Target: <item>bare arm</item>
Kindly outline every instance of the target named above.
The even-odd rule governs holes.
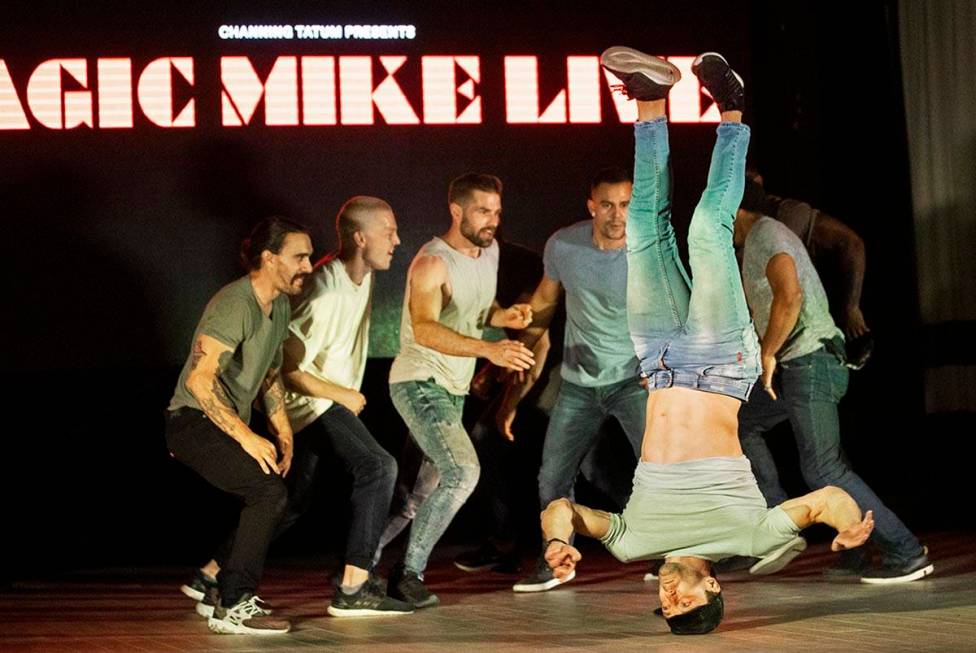
[[[500,433],[508,440],[514,441],[515,436],[511,429],[520,401],[529,393],[542,374],[551,344],[547,330],[536,342],[532,350],[535,361],[531,369],[523,374],[510,374],[506,381],[504,391],[496,415],[496,425]]]
[[[519,342],[508,340],[490,342],[462,335],[438,322],[444,299],[444,287],[447,282],[447,270],[443,260],[434,256],[423,256],[415,261],[409,274],[410,280],[409,311],[415,339],[417,343],[449,355],[487,358],[500,367],[517,370],[530,369],[533,363],[531,352]]]
[[[830,253],[837,261],[839,269],[838,278],[844,281],[842,300],[844,315],[844,322],[842,326],[849,337],[857,337],[869,331],[860,308],[860,302],[866,265],[865,247],[862,238],[849,227],[839,220],[821,212],[815,223],[811,236],[813,243],[817,250]]]
[[[577,549],[568,543],[574,532],[594,538],[602,538],[609,531],[610,519],[608,513],[591,509],[572,502],[565,498],[561,498],[550,503],[542,513],[541,517],[543,537],[546,542],[545,558],[556,577],[563,578],[574,570],[577,562],[581,559],[581,555]]]
[[[788,254],[778,253],[770,259],[766,267],[766,276],[772,291],[772,300],[767,328],[761,339],[762,377],[763,386],[775,400],[776,396],[772,388],[772,379],[776,364],[776,355],[786,341],[797,322],[802,304],[803,295],[793,259]]]
[[[262,399],[270,426],[278,441],[280,456],[278,467],[283,476],[287,474],[291,464],[293,452],[293,433],[285,407],[285,391],[281,376],[276,368],[270,368],[262,385]]]
[[[359,415],[366,403],[365,396],[355,389],[346,387],[315,376],[299,369],[298,365],[304,359],[305,353],[304,343],[292,334],[286,340],[283,346],[283,375],[285,384],[288,389],[306,396],[331,400],[343,406],[355,414]]]
[[[232,348],[207,335],[199,335],[193,346],[191,369],[186,382],[187,387],[211,422],[236,441],[258,462],[265,473],[270,473],[270,470],[278,471],[275,447],[268,441],[255,434],[239,417],[217,376],[224,369],[232,354]]]
[[[833,527],[838,533],[831,545],[833,551],[860,546],[867,540],[874,526],[873,514],[870,510],[862,517],[860,508],[848,493],[838,487],[828,486],[803,496],[783,502],[780,506],[801,530],[813,524],[820,523]]]
[[[531,349],[547,330],[558,306],[562,293],[562,284],[544,275],[534,292],[530,300],[530,304],[533,318],[532,324],[521,334],[520,339]]]

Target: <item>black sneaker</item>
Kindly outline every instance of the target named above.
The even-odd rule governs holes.
[[[204,600],[208,588],[217,588],[217,583],[216,579],[203,573],[199,568],[195,573],[194,577],[188,582],[180,587],[180,591],[188,597],[198,602]]]
[[[865,573],[870,567],[871,556],[867,545],[855,548],[842,550],[839,554],[835,563],[823,571],[823,575],[828,578],[841,579],[859,577]]]
[[[699,79],[701,83],[709,92],[722,112],[735,110],[742,111],[745,105],[744,94],[744,84],[740,76],[733,71],[722,55],[712,52],[700,54],[691,66],[692,71]]]
[[[438,606],[439,598],[428,590],[418,576],[399,565],[391,572],[389,596],[400,601],[406,602],[417,609]]]
[[[681,73],[677,67],[663,59],[621,46],[615,46],[603,51],[600,60],[601,66],[608,70],[618,77],[623,84],[623,90],[629,98],[641,101],[650,101],[664,99],[673,85],[681,79]]]
[[[893,584],[909,582],[921,579],[934,572],[934,566],[930,561],[927,555],[928,551],[927,547],[923,547],[922,554],[897,565],[885,565],[866,571],[861,577],[861,582],[871,584]]]
[[[376,586],[367,581],[362,586],[356,593],[349,595],[337,590],[327,612],[334,617],[355,617],[410,614],[415,610],[412,604],[389,597],[384,593],[378,592]]]
[[[208,626],[214,633],[225,634],[272,635],[288,633],[291,624],[286,620],[275,619],[269,616],[267,609],[261,606],[261,599],[255,595],[246,593],[232,606],[228,607],[218,604],[208,622]]]
[[[454,565],[461,570],[469,572],[477,572],[487,570],[497,571],[503,573],[514,573],[518,568],[518,556],[513,552],[503,553],[491,542],[486,542],[477,549],[459,554],[454,561]]]
[[[196,604],[195,610],[197,614],[203,617],[208,618],[212,616],[215,608],[219,601],[219,589],[215,586],[207,589],[203,599]]]
[[[560,585],[570,582],[576,577],[575,569],[567,576],[562,579],[555,578],[550,567],[545,563],[544,559],[540,559],[533,574],[528,577],[521,580],[512,587],[514,592],[541,592],[548,591]]]

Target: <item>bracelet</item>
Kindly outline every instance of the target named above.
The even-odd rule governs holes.
[[[554,542],[558,542],[568,546],[568,542],[560,538],[551,538],[546,541],[545,549],[546,548],[547,549],[549,545],[553,543]]]

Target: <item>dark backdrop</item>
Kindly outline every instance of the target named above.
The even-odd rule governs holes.
[[[617,122],[608,95],[603,98],[603,125],[506,125],[501,91],[504,54],[538,55],[543,104],[562,87],[565,55],[594,54],[617,42],[675,56],[722,51],[746,79],[753,159],[773,193],[804,199],[847,222],[865,237],[869,258],[864,305],[879,344],[871,366],[855,375],[843,411],[845,442],[858,470],[916,527],[949,526],[936,497],[957,487],[962,462],[918,454],[931,446],[931,425],[923,421],[920,364],[913,352],[918,326],[906,150],[892,3],[803,4],[646,2],[635,7],[603,2],[569,12],[562,3],[427,3],[423,9],[347,3],[208,4],[150,9],[22,6],[8,19],[0,51],[23,103],[27,76],[40,61],[56,57],[132,56],[135,71],[159,56],[194,56],[196,63],[197,128],[161,130],[137,118],[135,129],[50,131],[34,122],[28,132],[0,131],[0,212],[4,226],[6,375],[9,380],[8,472],[3,475],[8,553],[2,560],[3,576],[15,577],[84,565],[198,561],[233,514],[233,505],[167,457],[162,438],[162,414],[204,303],[221,286],[237,276],[235,248],[251,223],[270,213],[284,213],[312,226],[319,253],[334,246],[329,223],[343,199],[357,193],[388,198],[397,213],[403,242],[391,271],[378,278],[371,359],[364,388],[370,402],[363,419],[395,451],[406,433],[387,397],[385,379],[396,338],[405,269],[417,247],[447,226],[445,195],[448,179],[471,169],[496,173],[505,181],[503,233],[538,251],[552,230],[583,217],[587,178],[603,164],[631,165],[632,135]],[[418,78],[420,54],[480,54],[484,124],[475,126],[401,126],[335,127],[267,127],[260,123],[235,130],[219,126],[218,58],[232,54],[249,55],[263,76],[278,54],[404,54],[411,58],[402,78]],[[414,24],[417,40],[391,42],[227,42],[215,37],[218,24],[305,23]],[[704,181],[715,125],[672,126],[676,224],[682,233]],[[335,470],[325,472],[323,499],[279,550],[331,547],[342,539],[345,486]],[[470,516],[449,534],[460,539],[472,534]],[[789,457],[788,430],[776,444]],[[403,82],[408,97],[419,98],[419,89]]]

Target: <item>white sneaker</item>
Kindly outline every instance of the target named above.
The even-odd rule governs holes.
[[[270,610],[260,605],[262,601],[258,596],[245,593],[234,606],[226,607],[218,603],[208,621],[208,626],[214,633],[227,634],[272,635],[287,633],[290,629],[290,622],[270,617]]]

